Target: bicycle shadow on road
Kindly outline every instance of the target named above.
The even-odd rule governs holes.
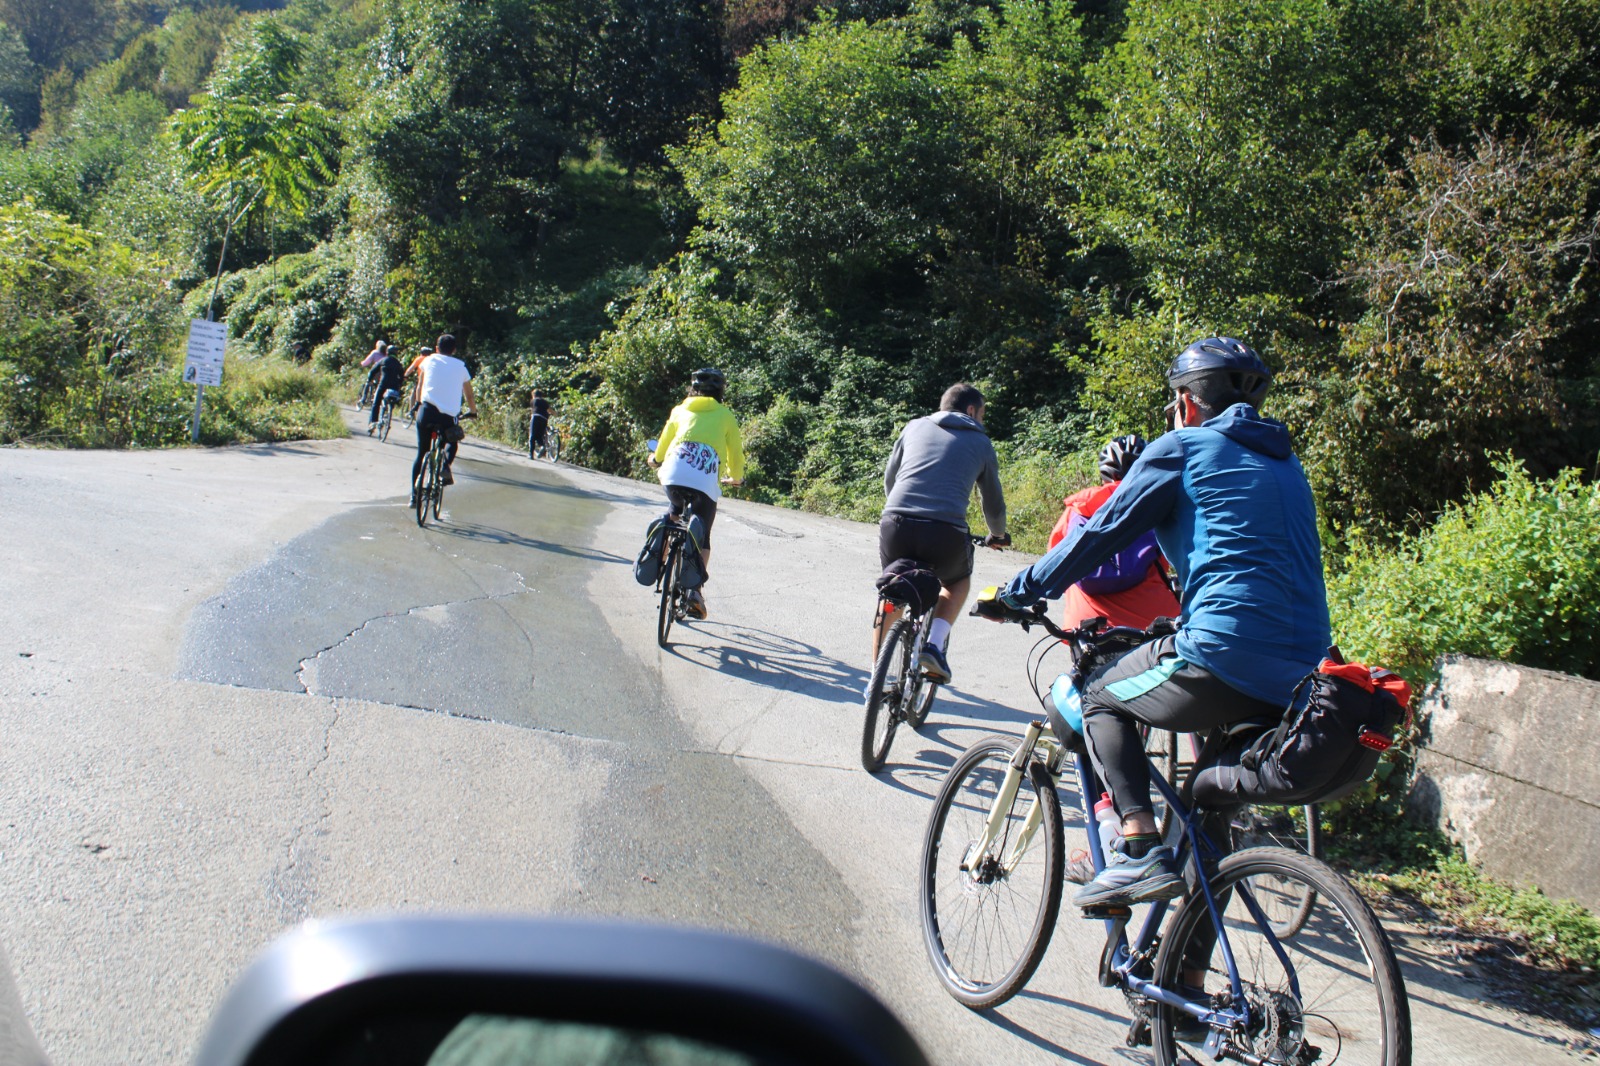
[[[770,688],[799,693],[835,703],[859,703],[867,675],[865,671],[824,655],[818,648],[793,638],[730,623],[697,622],[689,630],[717,634],[716,644],[704,645],[674,643],[667,651],[686,661]]]
[[[632,565],[634,560],[606,552],[532,538],[496,527],[453,521],[430,527],[430,531],[482,543],[495,543],[563,555],[595,562]]]
[[[1077,1066],[1107,1066],[1109,1060],[1087,1058],[1045,1037],[1006,1017],[995,1008],[975,1012],[1001,1029],[1043,1050]],[[1041,997],[1067,1007],[1117,1021],[1125,1020],[1077,1002],[1056,997]],[[1117,1058],[1131,1058],[1118,1050],[1112,1053]],[[1019,995],[1030,996],[1025,991]],[[1136,1061],[1147,1061],[1141,1057]]]

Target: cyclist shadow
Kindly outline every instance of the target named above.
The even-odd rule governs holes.
[[[1037,1033],[1000,1013],[997,1007],[976,1012],[1001,1029],[1067,1062],[1083,1066],[1106,1066],[1110,1060],[1085,1057]],[[1073,1000],[1025,991],[1018,996],[1039,999],[1115,1022],[1125,1023],[1126,1019]],[[1144,1063],[1147,1057],[1114,1049],[1112,1053],[1113,1059],[1130,1060]]]
[[[820,649],[793,638],[730,623],[702,622],[694,624],[693,629],[718,632],[718,643],[708,646],[674,643],[669,651],[683,660],[767,687],[800,693],[834,703],[859,703],[868,676],[864,671],[824,655]]]
[[[634,560],[606,552],[536,539],[502,529],[477,524],[452,522],[435,528],[437,532],[467,540],[520,547],[598,562],[621,563],[631,565]]]

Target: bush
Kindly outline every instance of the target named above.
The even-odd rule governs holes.
[[[201,443],[211,445],[345,437],[348,431],[331,397],[335,379],[279,358],[255,360],[229,359],[223,386],[206,389],[201,420]],[[193,394],[186,386],[183,390],[192,411]],[[176,381],[178,374],[174,368],[169,375]]]
[[[1600,679],[1600,540],[1600,485],[1583,485],[1576,470],[1566,470],[1553,480],[1532,479],[1519,463],[1503,458],[1496,464],[1502,478],[1492,489],[1449,509],[1431,529],[1401,542],[1393,551],[1355,545],[1343,572],[1329,576],[1329,596],[1335,634],[1351,658],[1382,664],[1406,676],[1417,689],[1433,679],[1435,658],[1446,653],[1461,653]]]

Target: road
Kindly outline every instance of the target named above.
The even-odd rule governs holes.
[[[397,437],[165,453],[0,452],[0,600],[7,614],[0,675],[0,935],[40,1041],[58,1065],[184,1062],[227,982],[275,935],[307,917],[415,909],[620,915],[737,930],[796,946],[860,977],[908,1022],[938,1063],[1150,1061],[1123,1048],[1124,1004],[1092,980],[1099,926],[1065,914],[1048,956],[1028,990],[1000,1010],[974,1015],[945,997],[931,977],[921,947],[914,877],[930,797],[956,754],[985,731],[1017,732],[1032,701],[1022,670],[1030,640],[1015,629],[962,621],[952,644],[956,680],[920,734],[901,731],[884,774],[869,777],[856,762],[877,537],[859,524],[729,500],[719,513],[710,621],[683,627],[667,651],[654,645],[654,598],[631,580],[630,561],[661,498],[655,486],[539,463],[479,442],[464,446],[444,523],[419,531],[402,498],[412,449]],[[1560,1030],[1487,1002],[1418,936],[1403,939],[1421,1062],[1565,1062]],[[1017,553],[979,552],[977,583],[995,583],[1030,561]]]

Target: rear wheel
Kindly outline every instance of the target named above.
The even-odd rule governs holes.
[[[1324,864],[1284,847],[1263,847],[1240,852],[1222,860],[1211,882],[1252,1018],[1245,1030],[1224,1036],[1221,1058],[1299,1066],[1338,1063],[1342,1066],[1408,1066],[1411,1060],[1411,1028],[1404,982],[1390,944],[1375,916],[1346,881]],[[1205,990],[1227,1004],[1229,979],[1203,896],[1189,896],[1169,921],[1155,964],[1159,987],[1180,990],[1185,968],[1205,971]],[[1173,1027],[1181,1012],[1171,1006],[1156,1005],[1152,1026],[1155,1060],[1161,1066],[1198,1061],[1176,1042]],[[1289,940],[1267,934],[1306,899],[1314,901],[1302,932]],[[1251,913],[1246,896],[1261,910],[1267,928]]]
[[[660,578],[660,596],[658,608],[658,646],[665,648],[668,644],[667,638],[677,610],[677,600],[681,593],[679,585],[682,560],[682,544],[678,538],[674,537],[668,541],[667,556]]]
[[[549,460],[553,463],[559,462],[561,451],[561,437],[554,427],[550,427],[547,431],[547,440],[546,449]]]
[[[1019,742],[1011,737],[989,736],[970,747],[950,770],[935,802],[925,835],[919,888],[925,946],[936,974],[951,996],[975,1010],[1001,1004],[1025,986],[1044,955],[1057,919],[1063,890],[1064,832],[1060,803],[1053,779],[1042,764],[1030,758],[1014,799],[1003,813],[997,838],[987,854],[973,854],[997,802]],[[1019,838],[1037,804],[1039,820],[1030,840],[1019,849]]]
[[[862,765],[871,774],[881,769],[889,752],[898,722],[904,687],[909,683],[911,624],[909,618],[902,618],[893,624],[881,643],[868,690],[861,748]]]
[[[421,527],[425,527],[432,502],[436,472],[435,454],[431,448],[424,458],[423,464],[413,487],[413,493],[417,524]]]
[[[380,441],[386,442],[391,427],[393,410],[393,405],[390,403],[385,403],[382,408],[380,416],[379,435]]]

